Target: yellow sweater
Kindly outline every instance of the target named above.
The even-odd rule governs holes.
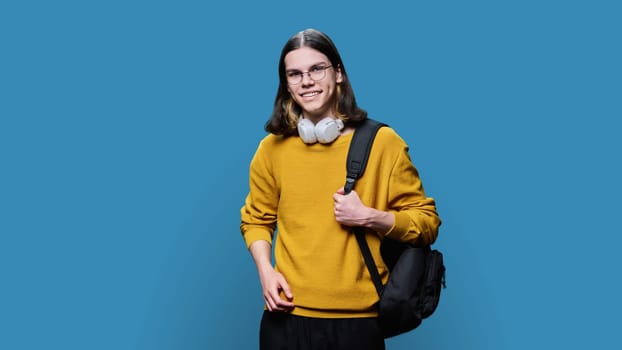
[[[266,136],[260,143],[250,164],[250,191],[241,210],[241,231],[248,247],[256,240],[274,241],[275,268],[284,275],[294,295],[294,315],[329,318],[363,317],[376,316],[374,304],[379,300],[354,235],[349,228],[341,226],[334,218],[332,196],[345,182],[346,173],[345,166],[348,149],[353,133],[341,136],[331,144],[304,144],[299,137]],[[383,236],[414,243],[432,243],[436,238],[440,221],[435,209],[434,200],[425,196],[418,174],[409,157],[407,144],[390,127],[383,127],[377,134],[365,172],[354,188],[366,206],[393,213],[395,217],[395,225],[387,232],[368,232],[367,240],[384,282],[389,274],[380,256],[379,245]]]

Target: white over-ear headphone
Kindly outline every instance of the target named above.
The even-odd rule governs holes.
[[[340,131],[344,128],[344,124],[342,120],[337,118],[327,117],[321,120],[315,125],[309,120],[301,116],[297,125],[299,135],[304,143],[314,143],[318,141],[321,143],[329,143],[335,140],[340,135]]]

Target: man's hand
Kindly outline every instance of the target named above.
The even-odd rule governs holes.
[[[259,276],[262,287],[264,299],[268,310],[273,312],[277,311],[286,312],[294,308],[293,295],[290,288],[283,275],[270,266],[260,271]],[[287,300],[282,299],[280,294],[282,290]]]
[[[347,196],[342,186],[333,196],[334,204],[334,214],[337,222],[346,226],[360,226],[372,229],[382,234],[386,233],[392,228],[395,221],[395,216],[391,213],[368,207],[363,204],[358,194],[353,189]]]
[[[334,212],[336,221],[345,226],[364,226],[368,223],[370,216],[370,208],[364,206],[358,194],[353,190],[348,194],[346,196],[343,187],[338,189],[336,193],[333,195],[334,205]]]
[[[271,263],[271,244],[263,240],[259,240],[252,243],[249,249],[257,267],[262,288],[263,296],[267,307],[269,311],[291,311],[294,307],[293,298],[293,294],[283,275],[275,270]],[[287,300],[282,299],[280,293],[283,292]]]

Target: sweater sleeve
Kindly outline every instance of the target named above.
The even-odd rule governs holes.
[[[276,226],[278,201],[278,191],[275,179],[272,173],[264,139],[260,144],[251,162],[250,167],[249,192],[246,198],[244,206],[240,209],[241,215],[241,219],[240,230],[248,248],[254,242],[258,240],[265,240],[271,243]]]
[[[434,198],[426,197],[419,175],[408,154],[408,147],[402,140],[401,149],[398,153],[390,175],[388,204],[389,212],[394,213],[395,221],[393,226],[385,235],[390,238],[419,245],[432,244],[436,239],[441,221],[436,211]]]

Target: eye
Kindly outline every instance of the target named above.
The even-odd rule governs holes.
[[[303,74],[299,71],[290,71],[288,72],[287,73],[287,77],[295,77],[300,76]]]
[[[326,68],[323,66],[313,66],[310,70],[310,72],[319,72],[324,70]]]

